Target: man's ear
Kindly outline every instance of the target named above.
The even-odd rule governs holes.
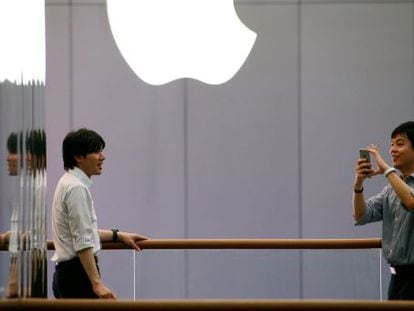
[[[80,155],[75,155],[74,158],[76,162],[77,163],[81,162],[83,160],[84,156]]]

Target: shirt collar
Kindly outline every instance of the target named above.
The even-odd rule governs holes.
[[[401,176],[400,176],[405,182],[412,181],[414,180],[414,172],[412,173],[406,177],[404,179],[401,174]]]
[[[93,183],[91,179],[85,174],[86,173],[77,167],[73,167],[75,168],[69,170],[68,173],[73,175],[80,180],[83,184],[89,188],[92,184]]]

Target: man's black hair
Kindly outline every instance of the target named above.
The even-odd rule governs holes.
[[[414,148],[414,121],[408,121],[401,124],[397,127],[395,128],[391,134],[391,138],[393,139],[394,138],[398,135],[402,135],[400,134],[406,135],[410,142],[411,142],[412,148]]]
[[[8,153],[11,154],[17,154],[18,150],[17,149],[17,142],[18,138],[17,133],[13,132],[9,135],[9,136],[7,140],[7,145]]]
[[[26,152],[39,157],[42,156],[46,156],[46,137],[44,131],[39,129],[34,129],[32,130],[26,134]]]
[[[85,156],[90,153],[99,152],[105,148],[105,142],[103,138],[97,133],[95,131],[84,128],[82,128],[76,131],[69,132],[64,139],[62,146],[64,166],[65,170],[72,169],[78,165],[76,161],[75,156]]]

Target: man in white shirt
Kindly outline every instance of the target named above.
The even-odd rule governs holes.
[[[64,139],[62,148],[65,172],[57,184],[53,201],[52,224],[55,253],[52,260],[57,262],[56,269],[53,279],[53,290],[56,298],[104,298],[115,299],[116,295],[110,289],[105,286],[100,277],[97,254],[101,247],[99,242],[114,241],[120,241],[134,249],[140,250],[136,243],[147,238],[139,234],[120,232],[116,229],[108,230],[99,230],[92,198],[89,188],[92,184],[91,177],[102,173],[105,156],[103,152],[105,145],[103,138],[97,133],[88,129],[79,129],[79,130],[68,133]]]

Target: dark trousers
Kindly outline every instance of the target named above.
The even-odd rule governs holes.
[[[388,291],[388,300],[414,300],[414,265],[408,265],[406,266],[400,266],[394,267],[395,270],[395,274],[391,274],[391,278]]]
[[[94,292],[90,281],[78,257],[76,257],[70,260],[58,263],[53,277],[53,290],[55,298],[99,298]],[[99,272],[99,268],[97,264],[98,270]]]

